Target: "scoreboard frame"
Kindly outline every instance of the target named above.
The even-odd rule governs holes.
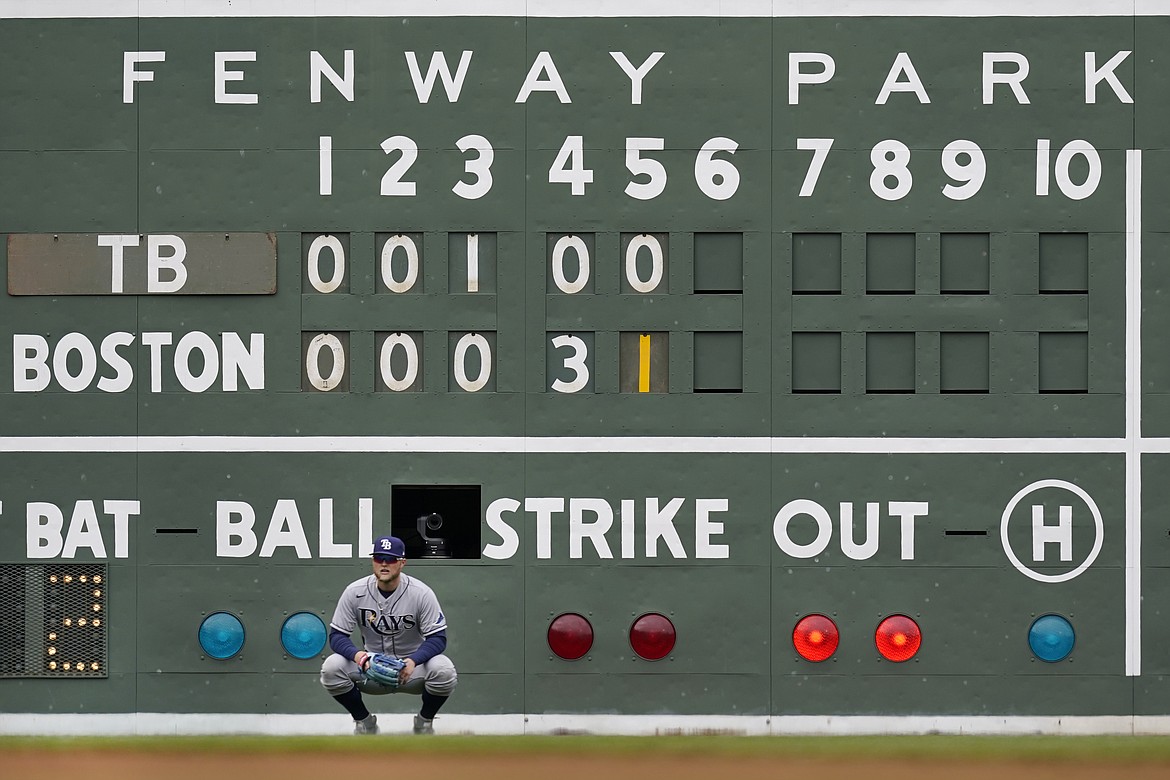
[[[319,616],[380,527],[410,532],[423,500],[479,510],[448,524],[461,538],[457,557],[416,562],[454,616],[494,625],[465,629],[469,645],[498,645],[465,676],[474,695],[448,719],[465,730],[652,732],[717,728],[748,733],[986,731],[1170,732],[1158,645],[1169,635],[1153,602],[1163,590],[1160,457],[1170,453],[1161,399],[1170,371],[1151,349],[1160,327],[1162,174],[1166,139],[1141,110],[1141,30],[1116,34],[1118,20],[1170,20],[1170,3],[1040,2],[1024,13],[1006,2],[870,3],[694,2],[613,7],[559,2],[326,3],[128,2],[3,3],[0,19],[87,40],[95,23],[130,22],[113,47],[88,41],[69,66],[115,49],[121,60],[98,80],[92,128],[53,129],[48,145],[28,140],[62,112],[32,110],[38,85],[63,83],[34,44],[9,57],[7,99],[30,110],[0,140],[20,187],[70,153],[101,159],[95,178],[118,179],[106,204],[93,186],[61,204],[0,198],[8,293],[0,360],[13,362],[0,455],[10,474],[0,508],[19,519],[2,534],[9,567],[109,563],[108,676],[78,731],[142,731],[167,688],[200,691],[187,711],[163,713],[167,729],[329,731],[344,721],[308,683],[283,700],[265,687],[275,673],[312,683],[303,659],[267,640],[227,659],[201,655],[190,620],[224,608],[268,629],[291,608],[246,584],[304,573]],[[851,649],[845,665],[810,666],[788,650],[796,593],[856,634],[895,601],[920,618],[931,578],[941,601],[980,586],[980,572],[1000,583],[1004,613],[1081,614],[1077,666],[1037,665],[991,601],[954,614],[945,647],[901,668]],[[686,702],[673,693],[697,679],[696,653],[720,650],[711,635],[653,665],[623,644],[615,610],[668,615],[685,638],[728,631],[735,576],[765,592],[741,605],[759,648],[728,647],[723,694]],[[974,63],[940,62],[942,45],[831,55],[864,25],[953,32],[966,20],[977,30]],[[663,39],[697,52],[704,41],[770,92],[755,105],[717,74],[669,70],[671,128],[656,126],[655,78],[674,65]],[[56,732],[69,715],[16,709],[78,682],[0,673],[0,733]],[[574,665],[552,656],[544,632],[560,605],[597,623],[596,651]],[[1084,287],[1044,290],[1044,236],[1084,235]],[[986,290],[949,289],[943,278],[949,240],[985,236]],[[400,64],[367,37],[345,49],[363,22],[412,24],[419,43]],[[170,666],[150,666],[163,643],[145,632],[119,634],[141,597],[159,632],[188,632]],[[478,24],[532,26],[523,53],[473,42]],[[178,593],[198,608],[176,610],[151,590],[167,578],[215,573],[220,581]],[[1012,639],[993,646],[1018,693],[991,684],[997,665],[962,645],[990,628]],[[269,717],[224,703],[231,678],[273,702]],[[664,608],[692,581],[709,583],[692,604]],[[182,31],[203,25],[226,39],[203,46]],[[1016,21],[1035,34],[987,48]],[[839,697],[840,711],[799,698],[808,690]],[[879,236],[909,236],[908,251],[881,250]],[[780,39],[806,23],[808,52]],[[1068,388],[1043,372],[1084,367]],[[1075,680],[1095,702],[1052,693]],[[1121,649],[1100,636],[1120,616]],[[576,45],[573,62],[539,36]],[[964,536],[985,540],[978,552],[957,552]],[[747,36],[739,52],[715,27]],[[1045,20],[1072,40],[1042,38]],[[625,687],[618,695],[596,691],[606,678]],[[795,365],[817,377],[798,387]],[[381,141],[387,115],[402,123]]]

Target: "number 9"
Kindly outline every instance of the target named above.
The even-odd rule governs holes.
[[[953,200],[965,200],[975,195],[980,189],[986,178],[986,160],[984,154],[978,145],[969,140],[955,140],[946,146],[942,152],[941,163],[943,170],[950,178],[964,183],[957,186],[949,183],[943,186],[942,191],[945,196]],[[959,162],[959,157],[965,155],[970,159],[964,164]]]

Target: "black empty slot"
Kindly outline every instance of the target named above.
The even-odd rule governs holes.
[[[829,394],[839,394],[841,390],[841,334],[837,332],[793,332],[792,337],[792,393]]]
[[[866,293],[873,295],[894,295],[914,294],[916,287],[916,258],[915,233],[875,233],[866,235]]]
[[[390,533],[402,539],[406,547],[407,558],[420,559],[479,559],[481,551],[480,536],[482,520],[481,485],[393,485],[391,489],[391,528],[374,528],[374,536]]]
[[[1088,292],[1088,235],[1084,233],[1047,233],[1039,235],[1039,292],[1047,294],[1084,294]]]
[[[695,332],[694,337],[694,355],[693,386],[694,392],[742,392],[743,384],[743,334],[739,332]]]
[[[1043,393],[1064,394],[1083,394],[1088,392],[1088,334],[1084,332],[1051,332],[1039,334],[1039,391]]]
[[[945,332],[940,334],[940,392],[946,394],[986,394],[989,390],[990,365],[989,356],[989,334],[985,332]]]
[[[833,295],[841,293],[841,235],[836,233],[805,233],[792,235],[792,289],[794,294],[823,295]]]
[[[990,244],[989,235],[985,233],[945,233],[940,235],[940,291],[944,294],[958,294],[962,295],[985,294],[989,292],[990,267],[989,248]]]
[[[866,334],[866,393],[873,394],[914,393],[915,389],[916,366],[915,361],[916,334],[912,332],[883,332]]]
[[[694,293],[742,294],[743,290],[743,233],[695,233],[694,238]]]

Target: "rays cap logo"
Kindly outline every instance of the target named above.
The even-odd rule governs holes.
[[[391,536],[383,536],[376,539],[373,545],[372,556],[375,558],[387,557],[399,560],[405,558],[405,547],[403,541],[397,537]]]

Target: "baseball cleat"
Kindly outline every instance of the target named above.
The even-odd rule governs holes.
[[[373,735],[378,734],[379,730],[377,724],[377,717],[371,713],[367,718],[355,721],[354,733],[358,735],[366,734]]]
[[[413,732],[416,734],[434,734],[433,721],[424,718],[420,715],[415,715],[413,722]]]

